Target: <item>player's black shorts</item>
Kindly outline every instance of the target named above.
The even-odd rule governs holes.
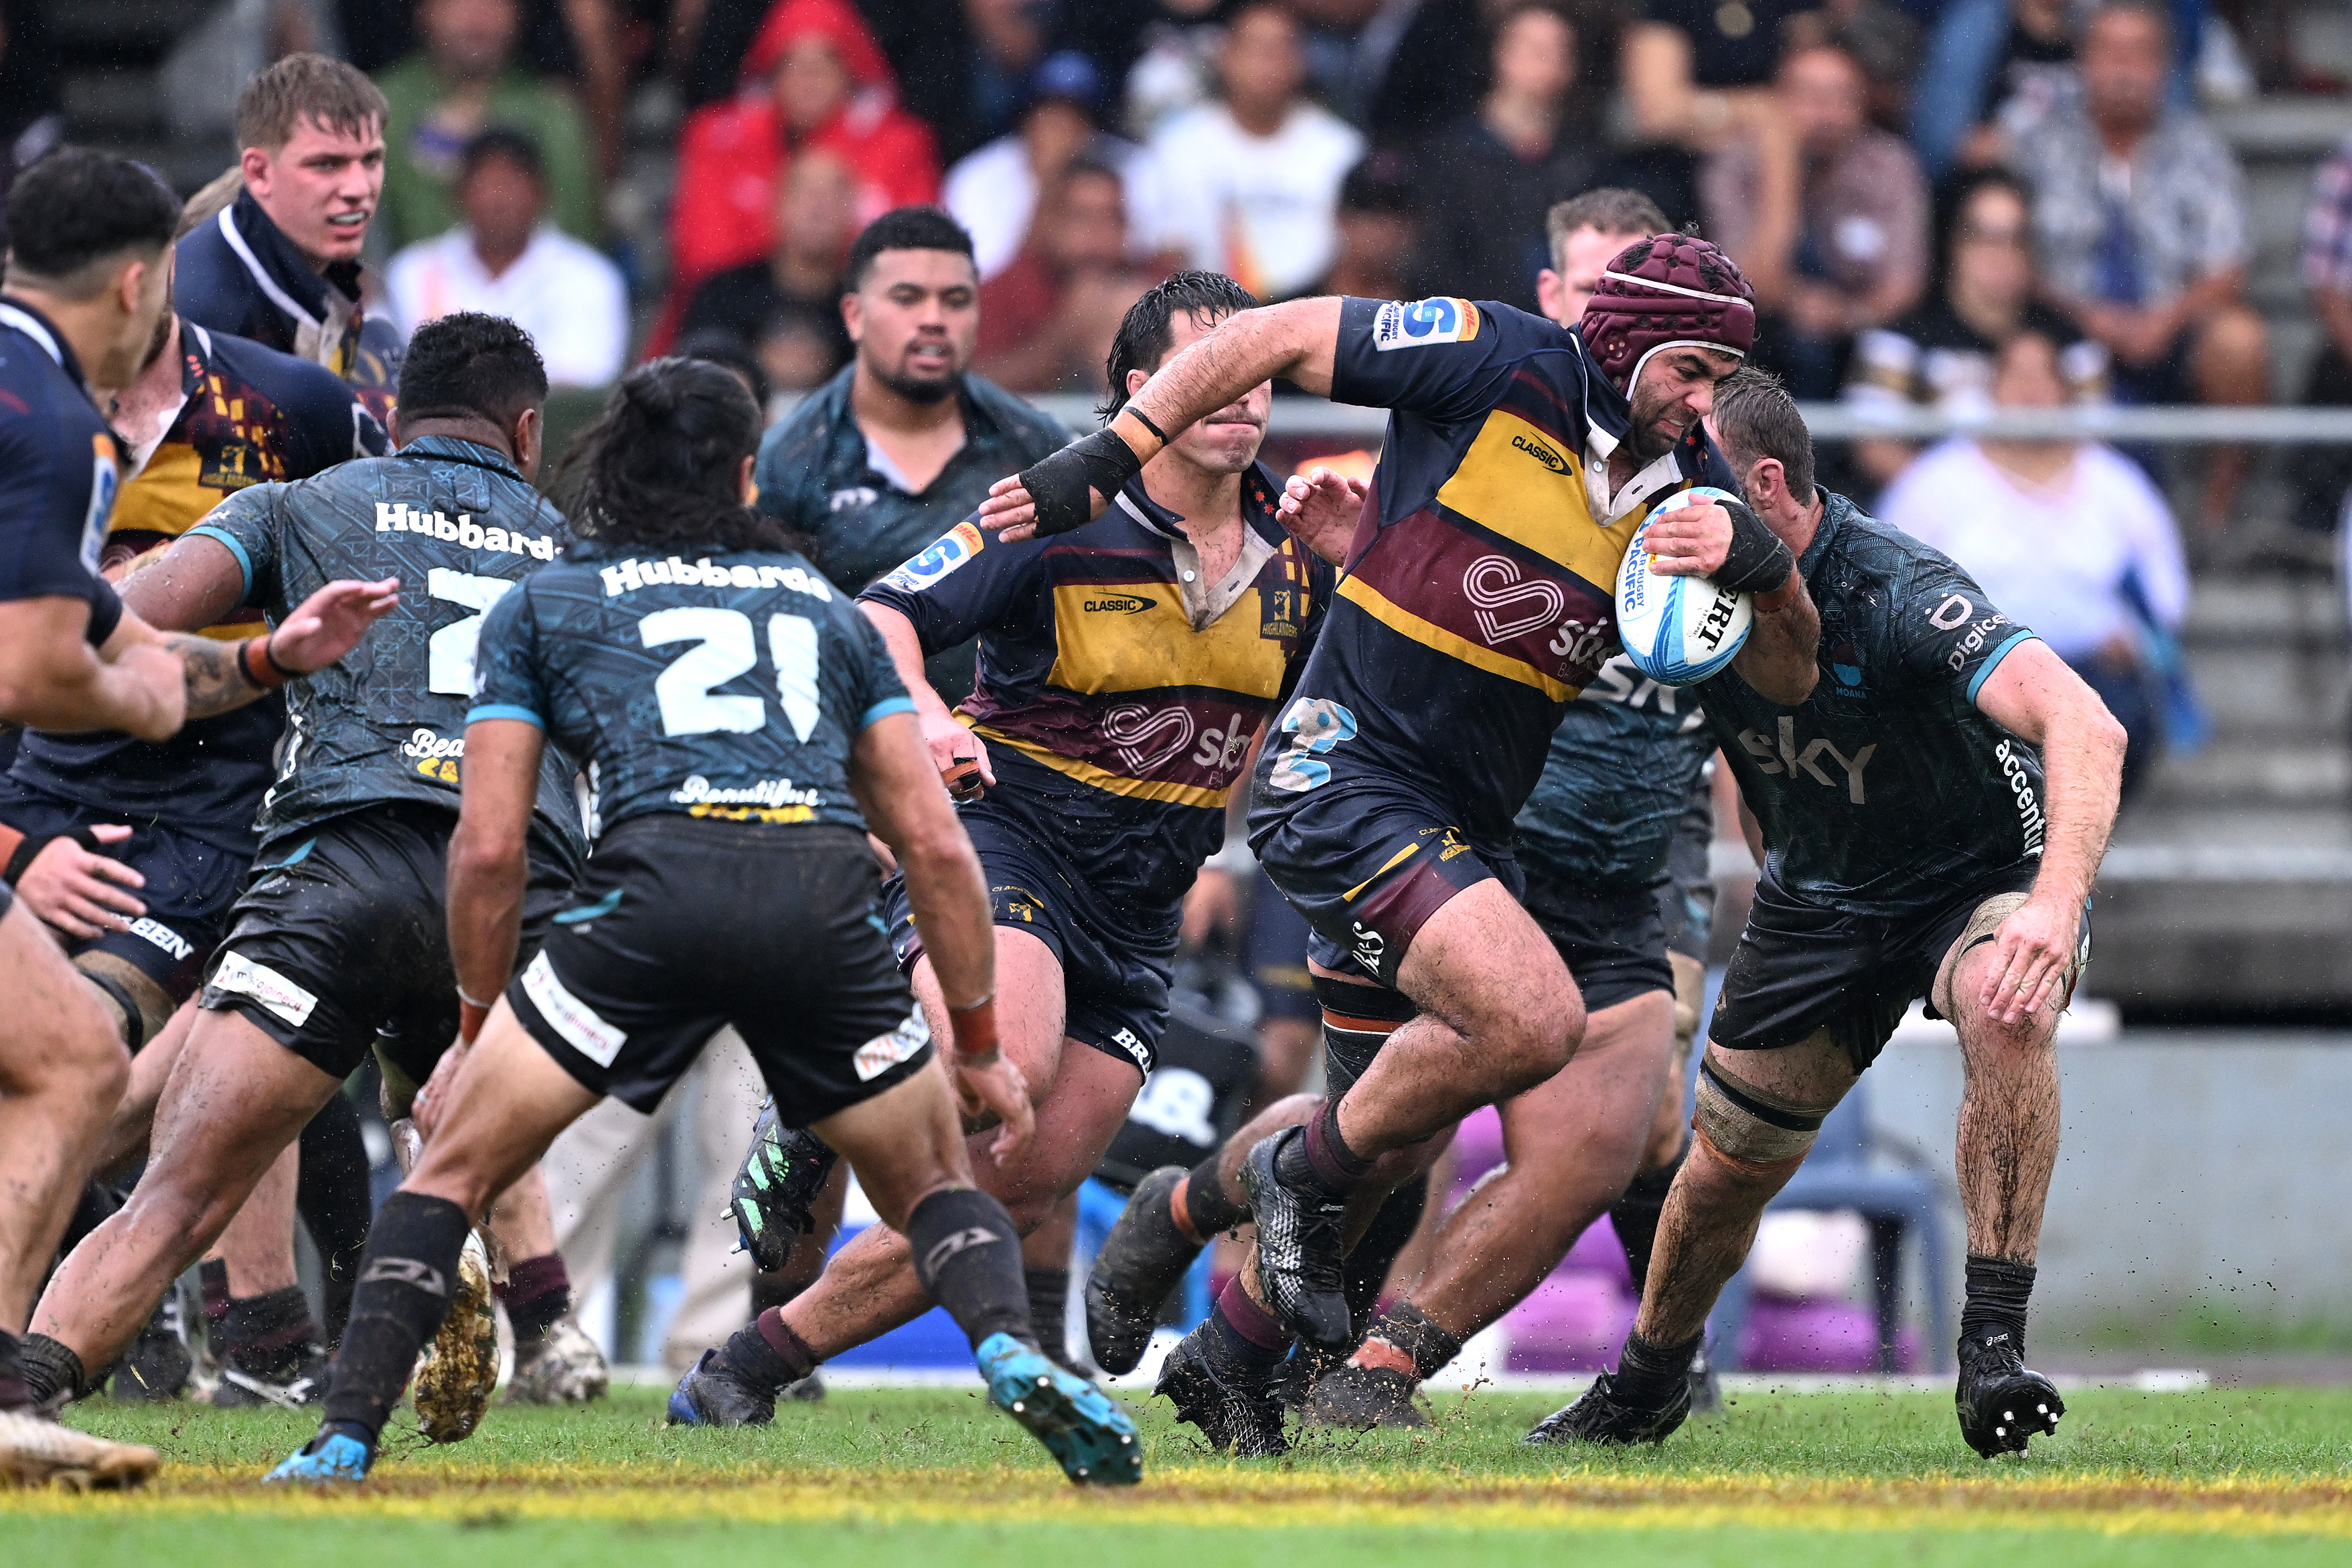
[[[1664,923],[1667,949],[1704,963],[1706,960],[1717,893],[1710,863],[1714,830],[1711,811],[1687,811],[1677,824],[1670,842],[1666,877],[1654,894]]]
[[[1242,942],[1247,976],[1259,1002],[1262,1017],[1318,1021],[1320,1016],[1307,964],[1312,930],[1259,868],[1253,876]]]
[[[1404,954],[1423,924],[1455,895],[1492,877],[1517,897],[1523,891],[1523,877],[1509,853],[1474,846],[1433,807],[1407,794],[1358,784],[1319,787],[1290,808],[1287,815],[1253,843],[1270,879],[1307,921],[1318,939],[1309,954],[1327,967],[1372,975],[1382,986],[1393,986]]]
[[[583,1086],[650,1113],[723,1026],[740,1032],[788,1125],[807,1125],[865,1100],[923,1069],[932,1058],[929,1030],[897,965],[878,910],[880,875],[862,833],[839,826],[730,823],[659,812],[629,819],[604,833],[571,905],[556,914],[541,951],[505,992],[520,1023]]]
[[[1769,879],[1759,880],[1747,925],[1729,963],[1708,1035],[1715,1046],[1732,1050],[1765,1050],[1789,1047],[1825,1027],[1859,1073],[1874,1060],[1914,1000],[1929,996],[1944,957],[1987,900],[2031,889],[2038,863],[2028,860],[1915,913],[1891,917],[1858,917],[1795,900]],[[2091,930],[2086,908],[2076,959],[2077,967],[2087,961]]]
[[[1180,910],[1167,910],[1165,942],[1148,946],[1118,933],[1134,926],[1133,917],[1114,920],[1103,906],[1120,890],[1098,888],[1079,868],[1010,824],[968,806],[960,814],[987,877],[993,924],[1026,931],[1047,944],[1063,971],[1066,1004],[1065,1036],[1132,1065],[1147,1077],[1156,1066],[1158,1042],[1165,1026]],[[922,951],[902,879],[895,876],[883,890],[891,940],[902,966],[910,971]]]
[[[146,879],[143,887],[131,890],[146,909],[127,931],[110,931],[94,940],[69,942],[68,955],[107,952],[143,973],[177,1004],[194,992],[205,964],[223,935],[251,865],[251,853],[235,854],[163,823],[146,822],[55,796],[0,774],[0,822],[31,838],[49,838],[102,823],[123,822],[134,829],[128,840],[96,850],[135,869]]]
[[[1657,896],[1651,889],[1578,895],[1533,879],[1526,896],[1526,908],[1565,962],[1578,987],[1588,1013],[1595,1013],[1652,991],[1673,992],[1674,984],[1664,925]]]
[[[446,924],[446,864],[455,813],[419,802],[383,802],[331,819],[306,836],[289,836],[268,846],[253,869],[251,883],[234,906],[232,928],[215,955],[198,999],[205,1008],[238,1011],[280,1044],[337,1079],[350,1076],[373,1047],[392,1067],[421,1084],[457,1032],[457,998]],[[530,956],[572,889],[572,872],[532,836],[519,959]]]

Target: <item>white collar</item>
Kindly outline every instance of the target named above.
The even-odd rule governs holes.
[[[1622,488],[1612,494],[1609,488],[1609,461],[1620,444],[1619,438],[1593,425],[1588,425],[1585,485],[1594,514],[1604,527],[1680,479],[1680,471],[1672,449],[1638,470]]]
[[[284,290],[261,264],[233,219],[234,204],[220,210],[216,220],[221,232],[257,285],[271,302],[299,323],[316,329],[322,327],[319,320]]]

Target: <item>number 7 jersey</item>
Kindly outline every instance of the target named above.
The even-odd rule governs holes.
[[[300,482],[255,486],[232,495],[188,534],[210,538],[230,549],[244,574],[247,599],[275,625],[329,581],[400,579],[400,602],[341,662],[288,686],[289,721],[274,782],[265,797],[258,823],[264,845],[348,812],[387,801],[413,800],[457,811],[463,764],[463,729],[474,689],[476,647],[487,611],[530,573],[556,558],[570,538],[564,519],[497,449],[453,437],[424,437],[388,457],[349,461]],[[585,839],[571,758],[551,747],[541,770],[534,830],[575,863],[584,856]]]
[[[531,723],[585,760],[593,785],[589,814],[592,837],[634,816],[662,811],[732,821],[866,826],[850,787],[850,761],[858,734],[877,719],[913,709],[878,631],[806,559],[792,552],[689,552],[693,560],[588,541],[561,563],[537,573],[491,610],[481,637],[477,699],[468,721],[511,718]]]

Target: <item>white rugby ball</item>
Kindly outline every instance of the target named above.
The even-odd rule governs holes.
[[[1664,685],[1682,686],[1701,682],[1727,666],[1742,647],[1753,623],[1751,595],[1720,587],[1709,579],[1664,574],[1654,571],[1645,535],[1659,518],[1681,507],[1739,499],[1716,487],[1694,487],[1662,500],[1631,542],[1622,563],[1615,589],[1617,626],[1627,658],[1644,675]]]

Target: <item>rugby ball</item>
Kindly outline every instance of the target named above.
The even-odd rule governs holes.
[[[1694,487],[1661,501],[1630,543],[1620,568],[1615,591],[1617,627],[1628,658],[1644,675],[1664,685],[1684,686],[1705,680],[1727,666],[1742,647],[1752,625],[1751,595],[1720,587],[1708,579],[1664,574],[1654,571],[1645,536],[1661,516],[1687,506],[1739,499],[1714,487]]]

